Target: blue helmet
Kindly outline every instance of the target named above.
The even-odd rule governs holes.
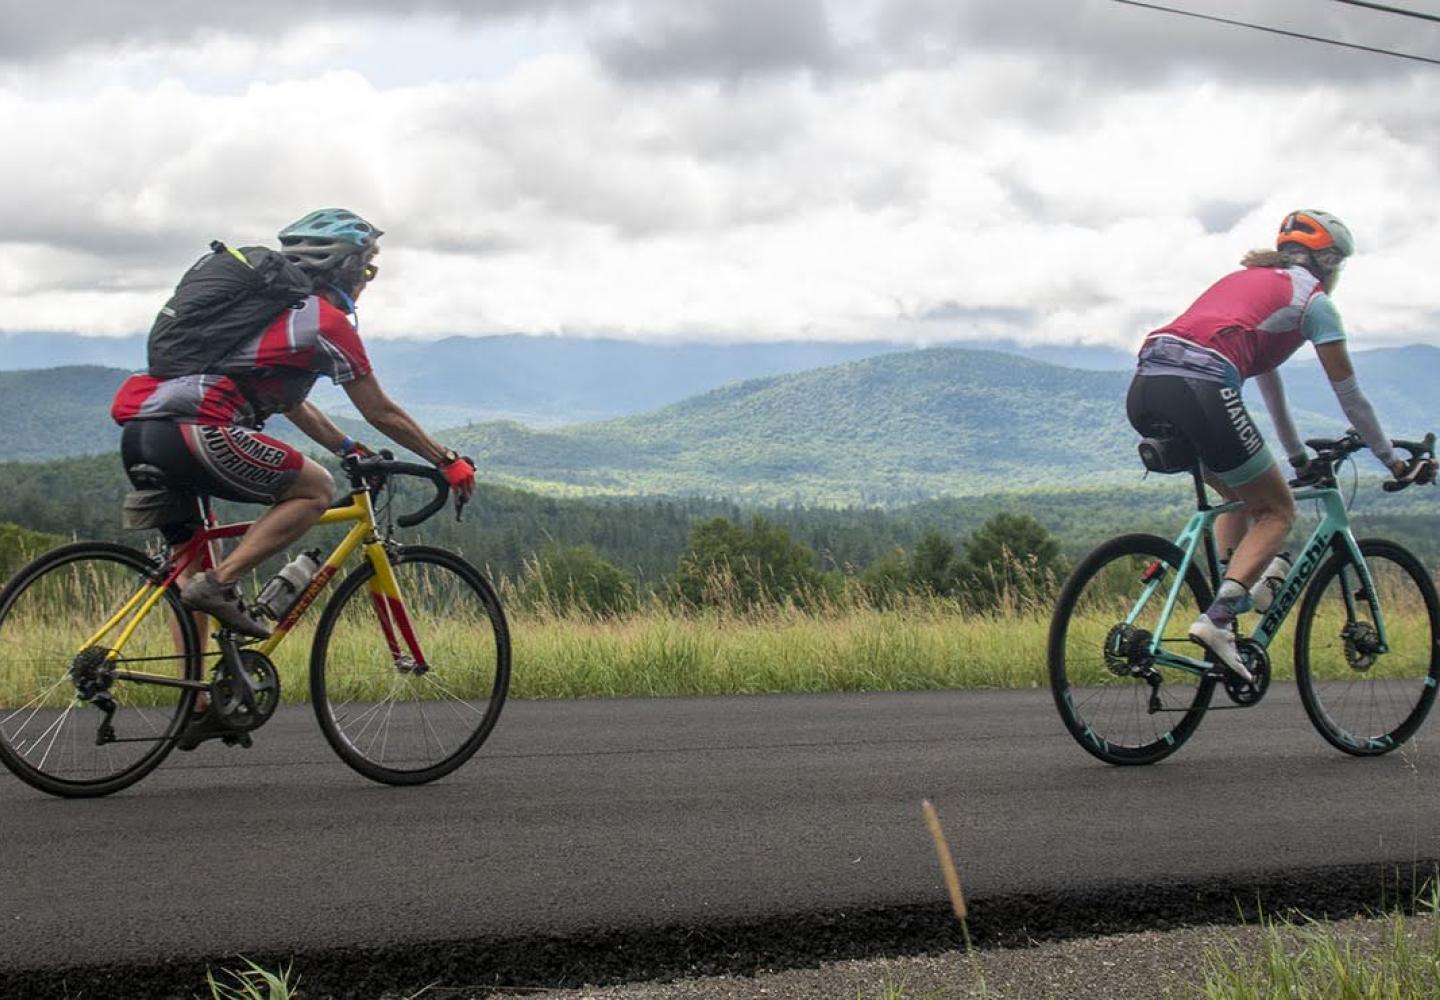
[[[328,208],[312,212],[281,230],[278,236],[283,254],[308,274],[318,277],[333,273],[353,257],[362,263],[372,254],[377,240],[384,233],[353,212],[338,208]]]

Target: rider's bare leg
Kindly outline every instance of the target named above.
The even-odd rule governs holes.
[[[1265,473],[1240,486],[1227,486],[1215,480],[1208,480],[1226,500],[1243,500],[1246,504],[1245,511],[1222,515],[1215,524],[1215,536],[1221,554],[1230,553],[1225,575],[1249,588],[1254,585],[1269,562],[1280,550],[1294,523],[1295,509],[1293,497],[1278,466],[1272,465]]]
[[[315,524],[333,500],[334,482],[330,472],[307,456],[297,477],[279,501],[258,518],[242,537],[237,545],[211,572],[212,578],[222,585],[228,585],[302,535]]]
[[[1250,519],[1245,510],[1221,514],[1214,523],[1214,536],[1220,560],[1227,565],[1250,525]],[[1233,490],[1212,474],[1207,472],[1205,478],[1207,484],[1219,494],[1223,502],[1233,502],[1239,499]]]

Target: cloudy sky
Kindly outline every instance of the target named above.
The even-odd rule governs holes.
[[[178,0],[0,0],[0,330],[49,330],[111,335],[145,330],[181,270],[216,236],[234,244],[271,241],[277,229],[315,206],[345,205],[385,228],[380,277],[361,305],[366,337],[522,332],[665,339],[900,339],[922,343],[979,337],[1124,346],[1172,315],[1251,246],[1266,245],[1291,207],[1324,207],[1350,222],[1360,246],[1336,297],[1357,345],[1440,341],[1440,68],[1096,0],[251,0],[235,5]],[[1440,59],[1440,25],[1327,0],[1162,0],[1171,6]],[[1440,2],[1390,3],[1440,14]]]

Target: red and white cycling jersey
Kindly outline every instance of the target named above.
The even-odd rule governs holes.
[[[1140,353],[1140,371],[1146,374],[1170,371],[1236,385],[1278,367],[1308,340],[1316,345],[1346,339],[1341,321],[1318,279],[1302,266],[1278,268],[1252,267],[1231,273],[1212,285],[1179,317],[1148,335]]]
[[[140,372],[131,376],[121,385],[112,403],[111,416],[120,425],[136,419],[166,419],[181,423],[259,428],[265,419],[304,400],[318,376],[327,375],[339,386],[371,374],[372,367],[353,321],[345,313],[318,296],[311,296],[298,309],[288,310],[217,365],[217,372],[161,380]]]

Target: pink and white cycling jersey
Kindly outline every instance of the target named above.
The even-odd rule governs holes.
[[[1306,339],[1317,345],[1346,339],[1339,317],[1318,279],[1303,267],[1251,267],[1226,275],[1204,292],[1179,318],[1147,335],[1139,356],[1141,374],[1180,374],[1238,385],[1248,378],[1278,368]]]
[[[181,423],[258,428],[269,415],[286,410],[304,399],[320,374],[342,385],[371,374],[371,365],[353,322],[346,314],[318,296],[311,296],[298,309],[288,310],[221,362],[215,372],[161,380],[140,372],[129,377],[120,387],[112,403],[111,416],[120,425],[136,419],[168,419]]]

